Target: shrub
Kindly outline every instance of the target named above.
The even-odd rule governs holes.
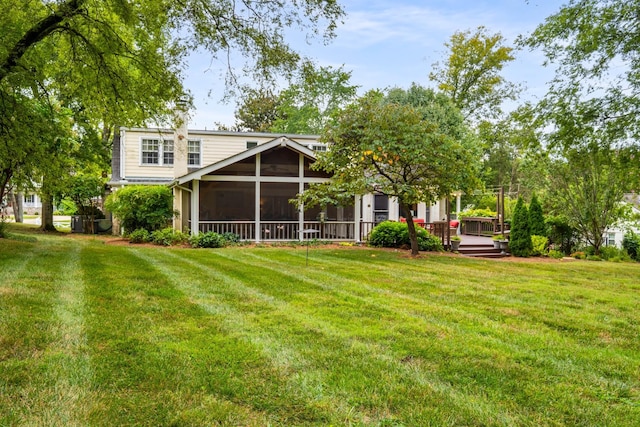
[[[626,251],[630,258],[636,261],[640,261],[640,235],[630,231],[630,232],[626,233],[623,239],[622,244],[623,247]]]
[[[531,237],[532,245],[532,249],[531,254],[534,256],[541,256],[546,254],[548,241],[547,237],[538,235],[532,235]]]
[[[386,221],[377,225],[371,232],[369,239],[369,245],[376,247],[392,247],[390,248],[400,247],[403,243],[403,232],[406,231],[408,236],[408,227],[406,223],[403,223],[391,221]]]
[[[176,245],[184,243],[188,241],[188,235],[180,231],[176,231],[169,227],[160,230],[156,230],[151,233],[151,241],[155,244],[159,245],[168,246]]]
[[[417,235],[418,247],[420,251],[443,251],[444,249],[441,239],[431,234],[426,230],[421,227],[417,229]],[[408,232],[407,233],[407,243],[409,243]]]
[[[577,238],[578,234],[576,230],[571,226],[566,218],[562,216],[551,216],[546,218],[546,222],[548,231],[547,235],[549,239],[549,244],[558,247],[565,254],[570,254],[574,251],[577,244]]]
[[[522,198],[520,197],[517,202],[514,212],[510,233],[509,250],[513,255],[521,257],[526,257],[530,255],[532,251],[532,242],[529,230],[528,217],[528,212],[526,207]]]
[[[410,245],[409,233],[407,224],[393,221],[385,221],[374,228],[371,233],[369,243],[372,246],[397,248]],[[443,250],[442,242],[438,237],[431,235],[428,231],[421,227],[416,226],[417,239],[418,243],[418,249],[421,251],[439,251]]]
[[[496,217],[497,213],[496,212],[491,210],[492,209],[472,209],[461,212],[460,212],[459,216],[460,218],[469,217]]]
[[[603,246],[600,250],[600,255],[602,259],[609,261],[613,261],[618,262],[631,260],[630,255],[624,250],[618,248],[614,246]]]
[[[134,230],[142,228],[152,232],[166,227],[174,216],[173,205],[173,198],[171,189],[165,186],[145,186],[138,185],[134,186],[127,186],[109,195],[105,203],[105,207],[109,210],[120,220],[125,233]]]
[[[535,194],[534,194],[531,201],[528,212],[528,216],[529,230],[531,235],[546,236],[547,232],[545,222],[543,215],[542,208]]]
[[[582,251],[578,251],[571,254],[571,256],[572,258],[583,260],[587,258],[587,255]]]
[[[234,233],[228,232],[224,233],[222,233],[221,236],[224,241],[229,244],[235,244],[240,242],[240,236]]]
[[[144,229],[138,229],[136,230],[135,230],[129,234],[129,238],[131,243],[146,243],[151,241],[151,237],[149,231],[148,231]]]
[[[565,255],[563,252],[555,250],[550,250],[548,254],[548,255],[550,258],[559,259],[563,258]]]
[[[190,236],[189,243],[192,247],[197,248],[219,248],[225,246],[225,238],[221,235],[217,233],[213,232],[207,232],[205,233],[198,233],[200,234]]]

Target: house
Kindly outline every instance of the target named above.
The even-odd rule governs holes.
[[[622,249],[622,243],[625,235],[629,230],[637,234],[640,233],[640,223],[637,218],[640,218],[640,195],[633,193],[627,193],[623,199],[623,203],[628,204],[631,210],[632,217],[636,219],[634,220],[625,221],[609,228],[604,234],[604,243],[608,246],[615,246]]]
[[[220,233],[230,232],[239,235],[242,240],[260,241],[291,240],[314,238],[330,240],[359,241],[364,239],[375,224],[387,219],[398,220],[401,216],[398,203],[381,194],[357,195],[350,206],[328,206],[325,210],[297,208],[290,201],[311,184],[325,182],[331,178],[325,172],[311,170],[317,153],[327,149],[326,145],[319,142],[317,135],[280,135],[265,133],[189,130],[184,125],[177,130],[154,128],[121,128],[114,141],[111,187],[115,192],[119,187],[135,184],[159,184],[172,186],[174,194],[174,207],[180,214],[174,221],[173,228],[194,233],[213,231]],[[428,222],[445,218],[445,203],[437,203],[433,206],[418,205],[414,207],[414,216]]]

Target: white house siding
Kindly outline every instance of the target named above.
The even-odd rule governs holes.
[[[173,140],[173,130],[167,129],[121,129],[121,144],[123,160],[121,173],[122,177],[129,180],[137,178],[148,179],[172,179],[174,175],[173,166],[141,165],[141,139],[160,139]],[[189,130],[189,140],[199,140],[201,147],[201,167],[220,161],[246,150],[248,142],[256,142],[260,144],[270,141],[277,135],[260,133],[241,133],[217,131],[207,131]],[[291,139],[303,145],[317,144],[317,136],[307,136],[291,135]]]

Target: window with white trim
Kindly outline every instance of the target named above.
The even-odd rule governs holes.
[[[201,144],[199,140],[188,140],[188,157],[187,162],[188,166],[201,166]]]
[[[174,164],[174,147],[173,140],[165,140],[157,138],[143,138],[141,141],[141,165],[155,165],[160,166],[165,165],[170,166]]]
[[[163,140],[163,164],[166,165],[173,165],[174,163],[174,145],[173,140]]]
[[[35,195],[33,194],[26,194],[24,197],[24,203],[29,204],[34,204],[35,202]]]
[[[141,163],[144,165],[156,165],[160,164],[160,158],[159,154],[160,148],[160,139],[142,139],[141,146]]]
[[[327,150],[327,146],[322,144],[314,144],[310,145],[311,150],[319,152],[326,152]]]

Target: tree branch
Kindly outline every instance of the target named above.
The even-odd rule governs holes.
[[[10,72],[18,66],[18,63],[27,51],[31,47],[39,42],[61,27],[61,23],[80,13],[81,8],[86,0],[68,0],[59,6],[58,11],[41,20],[28,30],[23,36],[9,51],[7,56],[0,65],[0,82],[9,75]]]

